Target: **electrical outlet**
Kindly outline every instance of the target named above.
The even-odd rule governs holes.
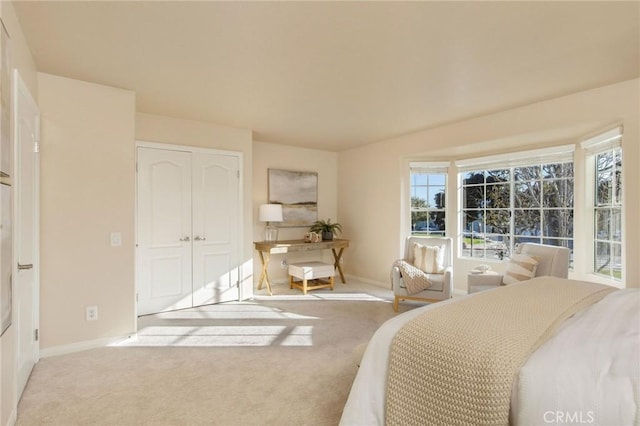
[[[96,321],[98,318],[98,310],[97,306],[89,306],[91,307],[86,307],[86,320],[89,321]]]
[[[282,269],[287,269],[288,267],[288,263],[286,259],[285,259],[281,261],[280,265]]]

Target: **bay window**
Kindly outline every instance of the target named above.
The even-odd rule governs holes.
[[[461,257],[501,260],[510,257],[517,243],[532,242],[573,248],[574,171],[573,166],[573,146],[562,147],[460,161],[456,163],[460,168],[459,181],[461,204]]]

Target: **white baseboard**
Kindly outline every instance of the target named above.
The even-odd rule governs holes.
[[[351,278],[369,284],[375,285],[381,287],[381,288],[390,290],[391,284],[387,282],[382,282],[350,274],[345,274],[346,277]],[[467,293],[466,289],[460,289],[453,287],[453,296],[459,296],[466,295]]]
[[[362,277],[355,275],[349,274],[345,274],[346,279],[347,278],[351,278],[365,283],[370,284],[381,287],[381,288],[390,290],[392,288],[391,287],[390,283],[385,283],[378,281]]]
[[[17,407],[14,407],[11,412],[10,416],[8,418],[6,426],[14,426],[17,420]]]
[[[350,274],[345,274],[346,278],[351,278],[365,283],[374,285],[382,288],[383,289],[390,290],[391,284],[386,282],[382,282]],[[467,295],[467,289],[460,289],[453,287],[453,296],[460,296]]]
[[[52,347],[40,350],[40,357],[44,358],[52,356],[63,355],[108,346],[127,339],[136,334],[133,331],[130,335],[115,337],[111,337],[79,342],[71,344]]]
[[[390,289],[390,283],[386,283],[366,278],[355,275],[349,274],[345,274],[345,278],[348,284],[351,279],[356,280],[361,282],[378,286],[384,289]],[[270,280],[271,284],[288,285],[289,283],[288,278],[286,279],[274,279]],[[336,282],[340,282],[340,277],[336,275]],[[256,285],[257,287],[257,283],[253,283]]]

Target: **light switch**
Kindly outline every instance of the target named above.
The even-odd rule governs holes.
[[[122,239],[121,232],[111,232],[110,237],[110,242],[112,247],[117,247],[121,246],[122,242]]]

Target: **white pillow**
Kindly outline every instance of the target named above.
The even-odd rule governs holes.
[[[414,258],[413,265],[426,273],[433,274],[442,274],[444,271],[444,255],[445,249],[441,246],[428,246],[413,242],[413,250]]]
[[[516,283],[522,281],[528,280],[534,277],[538,264],[538,259],[537,257],[524,254],[515,253],[512,256],[505,272],[503,279],[503,284],[507,285]]]

